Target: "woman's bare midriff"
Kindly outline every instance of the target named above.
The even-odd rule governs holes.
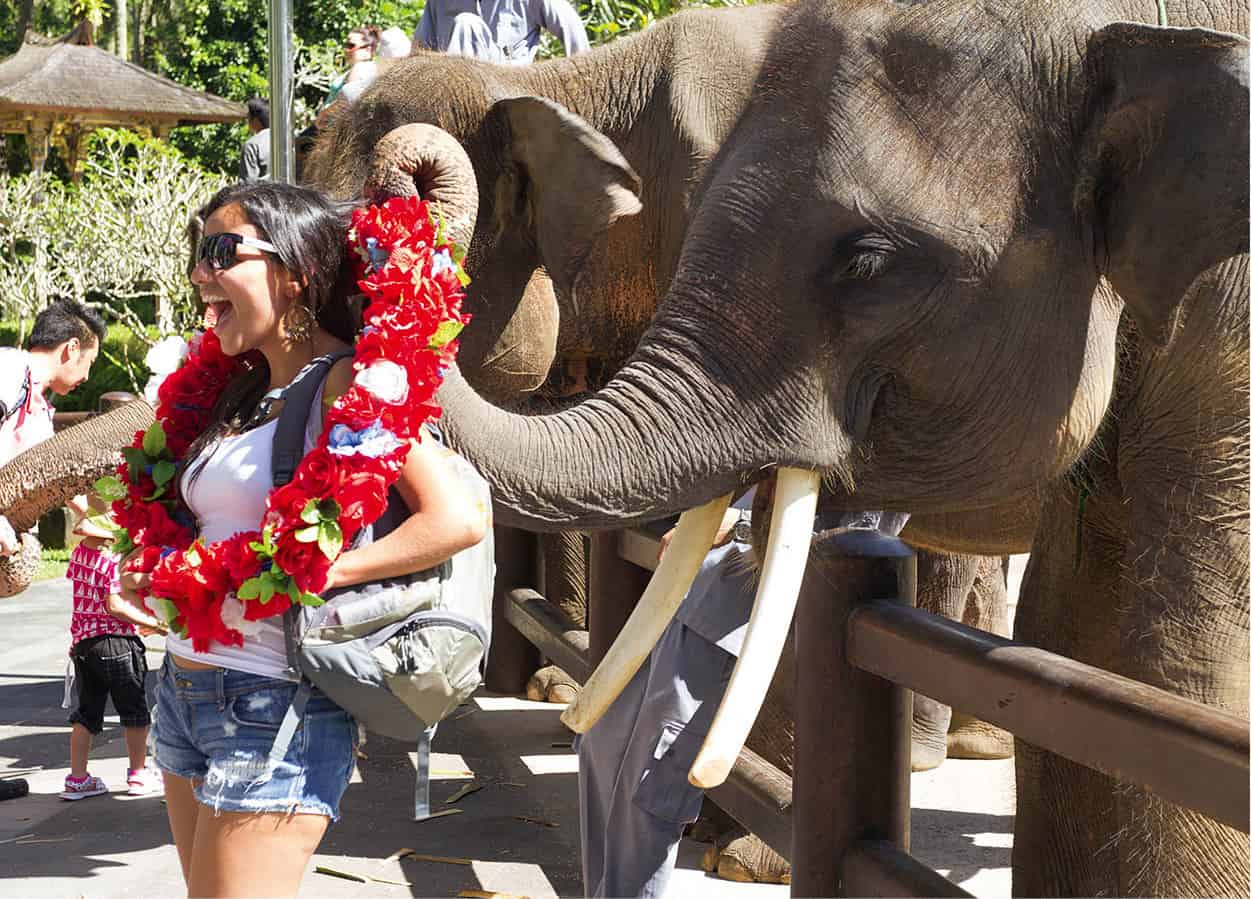
[[[218,670],[220,666],[218,666],[184,658],[171,654],[169,655],[175,667],[184,670]]]

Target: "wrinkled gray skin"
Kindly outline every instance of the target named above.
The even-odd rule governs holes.
[[[1008,605],[1007,562],[1005,558],[956,554],[935,554],[922,550],[917,553],[917,606],[926,610],[1001,636],[1010,636],[1012,628]],[[947,758],[1005,758],[1012,756],[1012,736],[1001,729],[958,712],[954,714],[951,708],[920,693],[914,693],[911,766],[914,772],[938,767]]]
[[[1046,490],[1018,632],[1025,638],[1245,715],[1247,710],[1246,437],[1247,96],[1245,39],[1113,22],[1155,22],[1155,3],[1040,5],[1031,3],[899,5],[805,0],[782,10],[751,102],[708,170],[671,286],[635,355],[608,387],[567,413],[541,418],[508,415],[486,405],[453,374],[441,393],[453,440],[492,480],[501,519],[533,528],[600,527],[651,518],[696,505],[778,463],[821,470],[845,508],[886,507],[945,514],[1009,504]],[[1205,894],[1246,891],[1247,837],[1120,785],[1080,781],[1053,757],[1021,751],[1014,889],[1027,894]],[[1064,555],[1081,502],[1060,477],[1090,446],[1111,399],[1121,308],[1136,327],[1123,344],[1113,431],[1104,431],[1084,506],[1109,509],[1103,521],[1083,528],[1081,565]],[[1246,33],[1245,7],[1169,4],[1170,22]],[[1089,617],[1111,626],[1074,626]]]
[[[38,567],[41,547],[30,531],[44,514],[64,504],[73,497],[88,491],[95,480],[114,471],[121,460],[120,447],[130,445],[137,431],[146,429],[153,419],[153,410],[145,401],[138,400],[66,429],[15,457],[0,468],[0,511],[22,537],[22,551],[14,557],[0,559],[0,597],[16,596],[29,586]]]
[[[475,320],[461,340],[460,369],[482,394],[506,401],[543,384],[558,349],[562,359],[595,357],[615,368],[633,352],[673,274],[688,223],[691,196],[708,164],[747,102],[777,9],[761,7],[720,12],[694,11],[662,21],[642,33],[578,57],[529,67],[500,67],[465,58],[423,53],[392,66],[341,119],[330,123],[311,154],[305,171],[309,180],[348,198],[360,195],[381,138],[396,126],[417,121],[438,125],[458,139],[473,162],[479,186],[476,233],[465,264],[472,279],[465,301]]]
[[[470,59],[423,53],[389,70],[359,103],[326,128],[309,162],[307,177],[343,196],[358,196],[388,149],[378,145],[398,123],[435,123],[454,135],[473,161],[478,188],[477,229],[465,264],[472,280],[465,301],[475,320],[461,339],[460,369],[480,393],[507,404],[542,383],[552,362],[592,356],[614,371],[633,351],[674,273],[698,180],[748,101],[778,7],[693,12],[664,20],[637,37],[619,41],[578,58],[532,67],[501,69]],[[549,584],[544,593],[578,624],[585,624],[585,580],[571,551],[573,537],[544,538],[542,549]],[[936,584],[951,584],[950,598],[923,584],[922,591],[935,610],[961,619],[972,579],[968,560],[932,558]],[[556,667],[539,670],[526,688],[532,699],[569,700],[572,681]],[[945,744],[946,719],[927,715],[917,732]],[[916,754],[930,768],[944,757],[938,742]],[[643,209],[632,216],[621,187],[637,188]],[[955,751],[978,756],[995,751],[970,744]],[[554,274],[556,287],[539,271],[540,266]],[[564,105],[544,104],[535,95]]]

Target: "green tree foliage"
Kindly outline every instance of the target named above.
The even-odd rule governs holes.
[[[190,215],[229,179],[203,171],[177,150],[157,140],[143,140],[129,131],[97,131],[85,164],[82,185],[74,186],[48,176],[19,175],[0,176],[0,315],[15,322],[19,339],[0,343],[9,346],[22,340],[34,317],[52,295],[65,294],[99,309],[127,335],[106,343],[107,368],[120,371],[108,383],[74,393],[91,399],[104,390],[141,386],[141,362],[147,346],[164,333],[185,331],[195,323],[196,309],[186,275],[187,247],[183,236]]]
[[[133,42],[131,60],[178,83],[238,101],[268,94],[268,0],[131,0],[126,5],[131,17],[127,31]],[[306,125],[325,91],[334,68],[342,65],[342,48],[348,29],[371,22],[382,27],[399,26],[411,34],[424,8],[424,0],[403,3],[396,0],[294,0],[293,18],[297,47],[297,124]],[[175,129],[170,141],[206,169],[230,173],[237,169],[239,148],[247,135],[244,124],[199,126]],[[105,48],[111,46],[117,29],[111,0],[43,0],[34,3],[29,27],[55,37],[68,32],[84,16],[101,20],[95,42]],[[25,0],[0,0],[0,55],[15,53],[20,38],[16,32]],[[22,153],[8,153],[10,172],[23,170]]]
[[[268,94],[268,0],[129,0],[124,6],[130,17],[126,31],[132,43],[130,59],[181,84],[239,101]],[[293,23],[297,47],[295,121],[298,128],[308,124],[332,77],[343,64],[341,47],[349,29],[369,22],[383,28],[397,26],[412,34],[424,8],[425,0],[293,0]],[[96,43],[104,47],[116,46],[116,2],[103,0],[0,0],[0,56],[14,52],[20,39],[16,30],[24,15],[35,30],[55,37],[68,32],[84,15],[100,21]],[[683,7],[741,5],[755,0],[574,0],[593,45],[645,27]],[[175,129],[170,141],[206,169],[228,173],[236,171],[239,148],[247,135],[244,124],[199,126]],[[10,171],[24,170],[21,141],[10,140],[8,159]],[[548,57],[562,54],[558,43],[546,34],[541,56]]]

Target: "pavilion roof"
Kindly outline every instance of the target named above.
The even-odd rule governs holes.
[[[61,40],[53,40],[29,31],[17,53],[0,62],[0,130],[20,130],[11,126],[29,118],[71,119],[95,126],[139,124],[166,128],[183,124],[238,121],[246,118],[246,106],[212,94],[185,87],[92,45],[89,28],[79,28]]]

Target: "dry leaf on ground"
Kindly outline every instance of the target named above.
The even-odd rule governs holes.
[[[429,813],[428,815],[421,819],[418,819],[419,822],[435,818],[462,813],[464,809],[455,808],[450,809],[445,809]]]
[[[471,865],[473,860],[465,858],[437,856],[419,853],[410,848],[402,848],[386,858],[386,862],[407,858],[422,861],[460,865]]]
[[[472,782],[463,786],[449,797],[445,800],[445,804],[451,804],[456,802],[464,797],[480,790],[485,786],[485,784]]]
[[[557,828],[560,826],[558,823],[528,816],[517,815],[513,817],[517,820],[552,828]]]
[[[317,865],[314,872],[360,883],[376,883],[400,886],[413,886],[407,881],[393,880],[366,874],[361,874],[325,865]]]

